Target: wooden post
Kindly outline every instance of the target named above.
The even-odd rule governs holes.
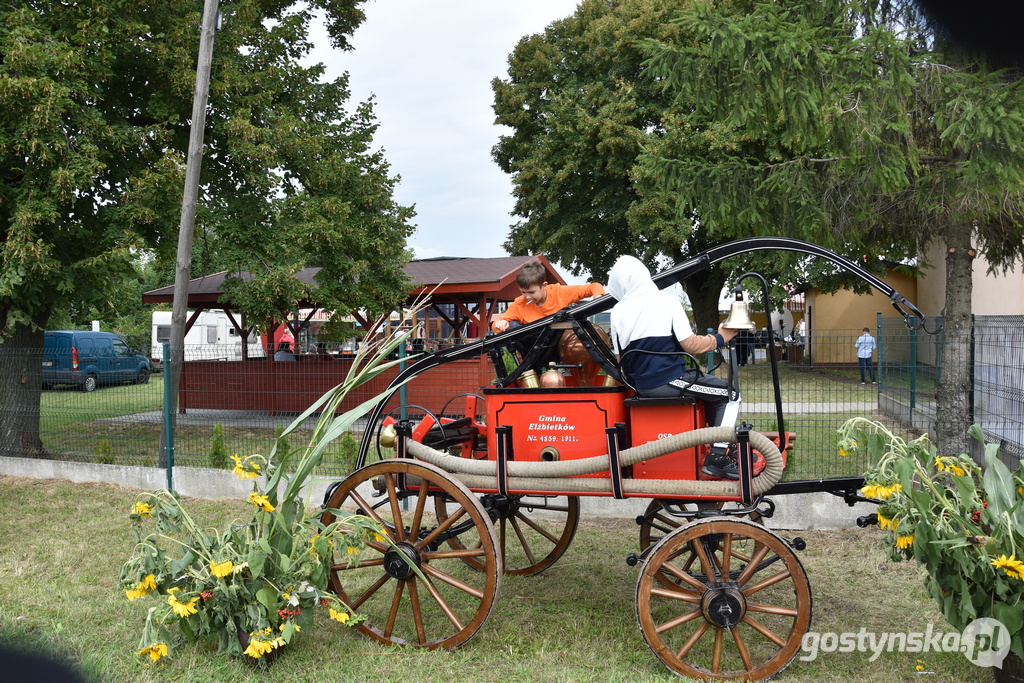
[[[173,437],[174,419],[180,375],[183,368],[183,347],[185,331],[185,318],[188,305],[188,288],[197,200],[198,196],[211,68],[219,0],[204,0],[190,136],[179,230],[172,314],[172,325],[170,341],[170,367],[165,367],[165,381],[171,381],[170,394],[171,410],[166,413],[172,416],[171,424],[164,424],[165,434]],[[169,460],[166,448],[174,449],[171,437],[161,440],[162,449],[159,458],[160,466],[166,466]]]

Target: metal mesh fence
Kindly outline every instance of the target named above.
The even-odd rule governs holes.
[[[776,349],[779,359],[778,370],[785,430],[797,438],[788,453],[783,481],[817,480],[860,476],[870,464],[863,456],[839,456],[837,430],[849,418],[861,416],[892,424],[892,420],[879,409],[880,383],[872,384],[870,374],[862,384],[857,362],[855,342],[862,330],[830,330],[826,333],[809,333],[804,344],[784,343]],[[777,416],[771,367],[767,354],[769,349],[755,349],[755,355],[739,371],[742,399],[740,419],[750,423],[759,431],[777,432]]]
[[[854,344],[862,330],[810,331],[805,344],[783,344],[777,351],[785,430],[796,434],[783,480],[790,481],[860,476],[870,464],[862,457],[838,456],[836,430],[851,416],[871,417],[910,433],[929,429],[935,418],[935,389],[941,369],[937,364],[944,338],[905,328],[901,319],[880,319],[872,333],[879,343],[874,359],[877,383],[861,383]],[[301,355],[295,363],[265,360],[186,360],[174,430],[174,464],[195,467],[231,467],[231,454],[269,453],[280,431],[326,391],[340,382],[351,365],[351,356],[337,352]],[[54,459],[125,465],[161,466],[164,374],[156,372],[146,384],[114,383],[87,393],[72,385],[58,385],[41,393],[39,428],[45,454]],[[1006,452],[1021,453],[1024,440],[1021,409],[1024,402],[1024,319],[1017,317],[977,318],[973,338],[973,416],[992,440],[1001,441]],[[458,418],[466,410],[466,395],[477,393],[494,379],[494,371],[486,357],[444,364],[417,377],[389,401],[388,411],[413,417],[428,413]],[[743,399],[739,417],[761,431],[777,431],[771,367],[765,349],[754,349],[743,366],[737,368]],[[341,477],[351,470],[366,424],[361,422],[329,447],[322,474]],[[397,371],[391,371],[352,392],[341,409],[348,409],[380,393]],[[0,405],[5,420],[34,411],[31,400]],[[289,437],[287,447],[299,448],[310,434],[315,415]],[[36,350],[25,357],[25,363],[39,363],[43,354]]]

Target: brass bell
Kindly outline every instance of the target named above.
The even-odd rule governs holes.
[[[730,312],[727,318],[721,325],[727,329],[738,330],[755,330],[756,326],[751,319],[749,313],[748,304],[743,299],[743,292],[741,288],[737,287],[735,291],[735,299],[730,308]]]

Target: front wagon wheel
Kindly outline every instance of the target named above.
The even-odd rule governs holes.
[[[812,599],[807,575],[789,543],[764,527],[748,520],[717,517],[691,522],[663,536],[647,557],[637,585],[636,612],[643,636],[657,657],[676,674],[701,679],[765,680],[782,670],[796,657],[811,621]]]
[[[141,368],[138,373],[135,379],[135,383],[140,385],[148,383],[150,376],[150,371],[146,368]]]

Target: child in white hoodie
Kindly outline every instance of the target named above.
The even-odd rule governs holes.
[[[679,351],[697,355],[724,346],[737,332],[720,326],[714,335],[695,335],[680,301],[671,294],[658,289],[645,265],[633,256],[621,256],[609,272],[607,292],[619,301],[610,312],[611,338],[625,377],[641,397],[664,398],[690,395],[703,401],[709,426],[734,425],[737,418],[739,395],[732,396],[727,381],[713,376],[701,374],[688,366]],[[734,454],[729,453],[725,445],[715,445],[702,468],[707,475],[734,479],[738,478],[738,470]]]

